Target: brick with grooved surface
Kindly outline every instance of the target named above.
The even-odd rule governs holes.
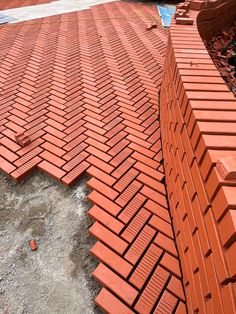
[[[160,248],[153,244],[151,244],[151,245],[132,275],[129,281],[139,289],[143,289],[142,288],[149,276],[163,252]]]
[[[119,254],[121,254],[122,255],[126,249],[128,245],[128,243],[121,239],[116,235],[106,228],[99,223],[97,222],[95,222],[89,230],[90,234],[92,235],[107,245]]]
[[[20,181],[22,180],[24,176],[32,172],[41,161],[42,159],[37,156],[32,159],[31,159],[13,172],[11,174],[14,179],[19,182]]]
[[[162,295],[160,300],[158,303],[158,304],[153,313],[156,314],[162,313],[171,314],[173,313],[176,306],[178,302],[178,299],[173,295],[167,291],[164,291],[163,295]]]
[[[141,256],[147,247],[150,243],[152,239],[155,234],[156,233],[154,229],[153,229],[147,225],[146,225],[142,231],[129,249],[125,255],[125,257],[128,261],[134,265],[138,260]]]
[[[123,239],[124,239],[129,242],[132,242],[142,228],[144,226],[151,215],[148,211],[143,208],[142,208],[134,218],[128,226],[121,235]]]
[[[107,267],[103,264],[99,264],[99,266],[97,267],[93,273],[93,277],[97,279],[102,285],[106,287],[113,292],[126,303],[131,306],[136,298],[138,294],[138,291],[117,275]]]
[[[124,207],[134,196],[137,192],[141,189],[142,185],[141,183],[135,180],[135,181],[132,182],[118,198],[117,197],[116,203],[122,207]]]
[[[130,264],[117,254],[111,250],[106,246],[100,242],[97,242],[92,248],[90,251],[96,257],[102,262],[107,265],[120,275],[125,278],[128,276],[132,269],[132,265]]]
[[[117,191],[122,192],[135,178],[138,174],[138,173],[139,172],[134,169],[130,169],[114,186],[114,187]]]
[[[158,266],[155,271],[143,292],[142,293],[138,301],[135,306],[135,309],[138,313],[143,314],[149,314],[153,308],[154,305],[159,296],[162,292],[169,276],[169,274],[166,270],[159,266]]]
[[[137,194],[124,209],[120,214],[118,217],[119,219],[125,223],[128,223],[132,218],[138,211],[142,206],[145,203],[146,199],[143,195],[139,194]]]
[[[73,185],[78,179],[80,176],[84,174],[86,170],[90,165],[85,161],[84,161],[80,164],[79,164],[74,168],[65,176],[63,177],[61,181],[65,184],[69,185]]]

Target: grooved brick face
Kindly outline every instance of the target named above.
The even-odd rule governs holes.
[[[101,262],[92,275],[104,286],[95,301],[104,311],[114,314],[128,314],[142,312],[158,311],[164,307],[170,309],[177,308],[186,313],[184,295],[174,287],[181,287],[182,281],[169,210],[164,182],[158,100],[158,94],[162,78],[168,31],[163,28],[155,6],[136,3],[114,2],[107,4],[94,6],[88,10],[0,27],[0,40],[3,44],[0,53],[0,169],[18,181],[23,178],[37,167],[67,185],[72,185],[86,172],[92,177],[88,182],[88,186],[93,190],[87,197],[93,205],[87,214],[96,222],[90,227],[89,233],[98,240],[90,252]],[[27,145],[19,146],[15,139],[15,134],[25,132],[31,141]],[[43,1],[21,0],[22,5],[42,3]],[[145,29],[150,21],[158,26],[150,31]],[[19,1],[13,0],[11,5],[18,5]],[[10,1],[1,1],[6,4],[10,6]]]

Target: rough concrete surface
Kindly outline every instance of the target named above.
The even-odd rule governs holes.
[[[89,191],[86,185],[87,177],[83,177],[74,188],[67,188],[41,173],[36,172],[24,182],[17,184],[0,174],[0,297],[0,313],[19,314],[28,313],[32,314],[77,313],[101,313],[94,305],[93,300],[99,289],[98,285],[91,277],[91,273],[98,263],[88,254],[93,242],[92,238],[88,236],[88,228],[91,223],[86,213],[90,205],[85,199]],[[38,251],[31,251],[28,241],[33,238],[38,242]]]

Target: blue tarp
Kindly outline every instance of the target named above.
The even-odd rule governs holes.
[[[160,16],[162,20],[162,23],[163,27],[169,27],[171,22],[172,16],[174,15],[176,8],[176,6],[172,5],[157,5],[157,8]]]

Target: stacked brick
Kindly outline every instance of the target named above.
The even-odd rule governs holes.
[[[235,117],[236,102],[234,96],[229,90],[213,63],[204,45],[196,25],[188,26],[173,23],[170,30],[166,59],[164,77],[161,90],[161,126],[165,173],[171,211],[183,272],[184,284],[189,312],[210,313],[236,313],[235,303],[236,291],[235,279],[236,275],[236,217],[235,213],[236,201],[236,148]],[[196,18],[198,12],[191,11],[191,15]]]

